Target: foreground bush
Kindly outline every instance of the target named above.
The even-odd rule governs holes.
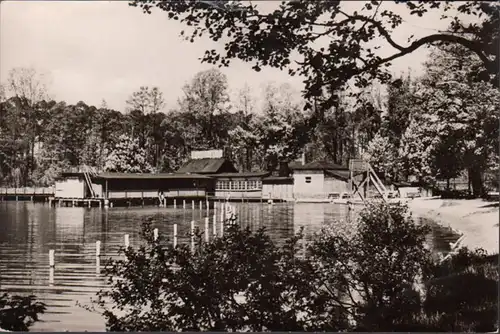
[[[445,262],[434,266],[432,277],[426,284],[426,295],[424,307],[426,314],[435,318],[435,323],[441,330],[457,332],[484,332],[494,330],[498,320],[498,256],[494,262],[481,248],[474,251],[463,248],[454,256]]]
[[[46,307],[44,303],[35,301],[35,296],[29,296],[24,297],[18,296],[12,296],[4,292],[0,297],[0,328],[5,330],[14,331],[28,331],[29,327],[35,322],[39,320],[39,315],[44,313]]]
[[[223,237],[205,243],[199,234],[194,252],[187,246],[181,245],[174,249],[170,240],[153,240],[153,221],[144,222],[143,236],[146,242],[142,248],[125,250],[125,260],[113,261],[105,269],[112,289],[100,291],[98,303],[106,319],[108,330],[120,331],[390,331],[493,330],[496,317],[492,312],[494,304],[493,282],[499,283],[496,268],[483,264],[484,254],[465,250],[443,264],[436,263],[424,244],[429,228],[414,223],[404,205],[372,204],[362,211],[359,219],[343,234],[325,227],[308,245],[304,256],[301,232],[278,247],[262,229],[253,232],[248,229],[241,229],[236,225],[228,227]],[[470,293],[463,293],[467,285],[474,282],[482,284]],[[459,306],[451,306],[452,302],[459,302]],[[470,280],[468,274],[473,274],[474,279]]]
[[[337,317],[325,291],[318,291],[313,268],[308,261],[297,258],[297,238],[290,239],[282,248],[277,248],[262,228],[254,233],[247,229],[241,230],[236,226],[228,227],[224,236],[204,245],[198,235],[198,244],[194,253],[186,246],[171,247],[163,245],[165,240],[153,241],[150,221],[144,225],[144,236],[149,244],[136,250],[131,249],[125,250],[126,260],[114,262],[106,271],[113,289],[100,292],[100,304],[103,308],[109,331],[197,331],[201,330],[220,331],[273,331],[284,330],[289,331],[302,330],[306,331],[331,330],[342,327],[345,320]],[[110,300],[113,306],[122,311],[116,312],[105,305],[105,300]]]

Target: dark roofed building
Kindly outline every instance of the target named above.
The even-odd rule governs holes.
[[[238,171],[230,161],[224,158],[203,158],[199,159],[191,159],[180,168],[176,173],[206,174],[234,173],[237,173]]]

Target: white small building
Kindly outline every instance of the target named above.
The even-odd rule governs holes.
[[[91,197],[89,188],[82,173],[65,173],[61,179],[55,182],[55,198],[67,198],[82,199],[86,198]],[[102,198],[102,184],[96,184],[92,182],[92,187],[95,193],[97,198]]]

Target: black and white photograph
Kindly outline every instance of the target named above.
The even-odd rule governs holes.
[[[0,332],[468,332],[499,333],[500,1],[342,1],[324,0],[254,1],[194,0],[38,0],[0,0]]]

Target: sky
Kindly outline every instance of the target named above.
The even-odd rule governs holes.
[[[4,83],[10,69],[17,67],[31,67],[47,75],[49,92],[52,98],[73,104],[82,101],[90,105],[100,106],[103,98],[109,107],[121,111],[125,110],[127,97],[141,86],[157,86],[163,92],[166,103],[166,110],[176,107],[178,98],[182,95],[182,88],[197,72],[211,68],[210,64],[202,64],[199,59],[205,50],[221,46],[206,39],[199,39],[192,43],[182,40],[179,34],[185,27],[182,23],[168,19],[165,13],[155,9],[151,15],[144,14],[139,8],[129,7],[127,1],[1,1],[0,6],[0,82]],[[256,95],[260,93],[263,86],[271,81],[278,84],[287,83],[297,92],[303,87],[300,77],[291,77],[284,71],[268,68],[260,72],[253,71],[249,63],[234,61],[230,67],[221,69],[227,77],[232,96],[247,84]],[[410,35],[421,36],[446,28],[446,23],[439,20],[440,13],[432,13],[423,19],[403,15],[405,23],[394,32],[394,39],[404,44]],[[410,69],[416,74],[420,73],[428,51],[424,49],[394,61],[391,70],[397,74]],[[360,2],[347,2],[346,7],[359,6]],[[383,47],[382,52],[388,55],[391,50]],[[271,2],[264,6],[274,6],[280,2]]]

